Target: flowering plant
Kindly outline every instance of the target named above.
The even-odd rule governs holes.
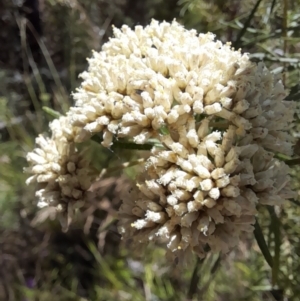
[[[179,257],[192,251],[204,258],[208,250],[226,253],[236,246],[243,232],[252,232],[258,205],[282,205],[285,200],[294,196],[289,184],[289,167],[274,156],[279,153],[291,156],[294,139],[290,132],[296,103],[284,100],[286,94],[281,80],[270,72],[262,63],[253,64],[247,55],[233,49],[229,43],[223,44],[210,33],[198,35],[195,30],[187,30],[175,21],[170,23],[153,21],[146,27],[137,26],[132,30],[127,26],[114,30],[114,37],[104,45],[100,53],[95,52],[89,62],[89,69],[81,75],[83,81],[80,87],[73,95],[75,104],[66,115],[55,120],[50,124],[51,138],[39,136],[36,140],[38,147],[26,157],[31,166],[25,169],[31,174],[26,183],[36,182],[38,186],[37,194],[39,207],[53,206],[70,217],[74,209],[95,196],[89,188],[96,178],[92,173],[92,165],[83,159],[75,145],[101,133],[103,147],[110,148],[116,141],[125,139],[137,145],[156,143],[144,164],[144,172],[137,176],[138,183],[123,199],[119,214],[119,229],[123,237],[130,238],[140,243],[151,241],[165,242],[170,254]]]

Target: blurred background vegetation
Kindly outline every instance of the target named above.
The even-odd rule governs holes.
[[[78,74],[87,68],[86,58],[91,56],[92,49],[100,50],[102,45],[112,34],[111,25],[146,25],[152,18],[169,21],[175,18],[188,28],[194,28],[201,32],[213,32],[222,42],[231,41],[234,47],[250,53],[253,61],[264,61],[276,74],[283,71],[283,81],[290,92],[287,99],[300,100],[299,78],[300,64],[300,0],[227,0],[143,0],[1,0],[0,8],[0,300],[42,300],[143,300],[147,301],[172,300],[194,300],[213,301],[300,300],[300,202],[296,199],[286,203],[283,208],[259,208],[260,214],[255,234],[244,238],[237,249],[225,256],[211,254],[203,262],[193,257],[187,266],[180,267],[165,261],[164,249],[159,246],[149,246],[144,255],[121,241],[117,232],[115,218],[121,192],[130,188],[127,179],[134,175],[134,169],[125,169],[127,178],[111,172],[95,184],[99,197],[97,202],[87,206],[67,233],[63,233],[53,213],[45,210],[37,213],[33,188],[24,186],[26,175],[21,171],[26,164],[25,156],[34,146],[34,138],[41,132],[47,133],[48,123],[54,118],[43,110],[45,106],[62,113],[67,111],[72,102],[70,94],[79,85]],[[88,153],[99,168],[113,167],[132,158],[129,153],[107,151],[92,141]],[[296,188],[300,186],[299,169],[296,164],[293,168],[293,181]],[[300,155],[299,142],[295,147],[296,158]],[[300,136],[295,128],[295,135]]]

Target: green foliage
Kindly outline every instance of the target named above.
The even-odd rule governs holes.
[[[25,229],[25,221],[29,223],[36,214],[35,199],[32,189],[24,185],[26,177],[23,173],[26,153],[33,148],[35,135],[47,131],[48,121],[67,111],[72,102],[69,95],[78,85],[78,74],[86,68],[86,57],[90,57],[92,49],[100,50],[102,44],[111,34],[111,24],[146,24],[152,17],[169,20],[175,18],[187,26],[203,32],[211,31],[222,41],[232,41],[234,47],[250,52],[254,62],[264,60],[276,73],[285,72],[283,79],[287,87],[291,89],[287,100],[299,100],[299,38],[300,2],[284,0],[223,1],[219,0],[208,1],[198,0],[139,1],[121,0],[107,1],[47,0],[40,9],[44,28],[43,39],[36,37],[40,56],[39,60],[30,44],[20,9],[6,0],[1,5],[8,18],[6,28],[0,26],[1,39],[6,36],[16,37],[18,32],[20,39],[7,39],[0,52],[0,212],[0,232],[5,244],[8,236]],[[237,250],[226,256],[211,255],[201,262],[193,258],[187,267],[181,267],[167,263],[164,258],[164,250],[157,246],[149,247],[145,254],[141,254],[131,246],[120,243],[114,219],[116,211],[93,211],[93,222],[89,236],[82,239],[87,233],[80,222],[73,227],[81,230],[80,235],[74,234],[72,240],[67,240],[67,235],[58,241],[52,238],[62,235],[57,223],[49,221],[37,226],[36,231],[41,231],[45,239],[35,242],[34,247],[23,244],[7,244],[8,250],[1,245],[0,254],[14,254],[18,263],[25,249],[30,249],[34,271],[22,265],[16,276],[8,269],[15,279],[7,283],[0,271],[0,299],[7,300],[79,300],[187,300],[203,300],[207,301],[224,300],[284,300],[277,293],[296,301],[300,299],[300,226],[300,200],[294,200],[280,208],[263,210],[261,207],[255,231],[256,242],[251,235],[245,238]],[[96,138],[82,146],[86,158],[94,160],[95,172],[100,173],[104,168],[109,171],[107,176],[114,175],[124,162],[140,159],[138,155],[123,149],[137,148],[129,141],[119,141],[115,149],[105,151],[99,144],[101,137]],[[299,158],[284,158],[278,153],[279,158],[294,166],[292,174],[295,187],[299,190]],[[35,288],[26,287],[27,277],[35,277]],[[18,53],[21,62],[8,56],[7,45],[11,53]],[[126,170],[128,176],[133,178],[135,173],[134,166]],[[83,284],[82,275],[88,277],[89,284]],[[105,193],[104,198],[110,200],[111,191]],[[107,225],[97,234],[97,227]],[[45,247],[46,255],[40,252],[41,246]],[[98,237],[103,244],[97,249]],[[162,134],[168,133],[168,129],[161,128]],[[58,247],[65,241],[64,250]],[[299,133],[299,125],[293,131]],[[28,271],[34,275],[26,275]],[[297,157],[300,152],[296,149]]]

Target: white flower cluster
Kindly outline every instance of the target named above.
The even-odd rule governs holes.
[[[138,185],[137,195],[126,198],[120,210],[120,229],[123,235],[144,242],[151,240],[166,241],[169,249],[173,254],[192,250],[203,257],[208,246],[215,251],[227,252],[236,245],[242,232],[252,231],[257,204],[279,205],[294,194],[289,188],[288,166],[274,158],[275,153],[292,154],[293,137],[288,133],[292,125],[295,103],[282,100],[286,95],[281,81],[273,76],[262,64],[252,64],[247,55],[232,49],[229,43],[224,45],[211,34],[199,34],[194,30],[187,30],[176,22],[158,22],[153,20],[148,27],[136,26],[134,30],[124,25],[121,30],[114,28],[114,37],[89,59],[89,69],[81,75],[83,83],[74,95],[77,104],[68,111],[67,116],[52,124],[53,138],[42,144],[37,140],[41,147],[28,155],[28,161],[32,162],[33,179],[41,182],[50,181],[48,185],[59,185],[60,195],[79,199],[88,185],[80,174],[81,168],[73,159],[72,145],[87,139],[96,133],[103,133],[102,145],[109,148],[115,139],[126,138],[137,144],[146,144],[151,137],[160,141],[164,148],[154,149],[145,166],[145,180]],[[67,173],[70,180],[70,192],[66,193],[68,180],[60,182],[60,178]],[[43,191],[43,195],[45,204],[51,202]],[[61,151],[59,144],[60,140],[66,141]]]
[[[40,136],[36,138],[36,144],[40,147],[36,147],[33,152],[27,153],[27,161],[32,165],[24,171],[33,175],[26,180],[27,184],[38,182],[38,187],[35,195],[39,198],[38,207],[42,208],[48,206],[56,207],[59,212],[68,212],[69,218],[74,206],[79,206],[85,201],[88,194],[88,190],[92,182],[92,178],[89,174],[88,162],[81,158],[76,149],[72,137],[74,136],[73,129],[68,125],[66,117],[61,117],[50,124],[52,135],[51,139]],[[63,219],[64,228],[67,229],[66,221]]]

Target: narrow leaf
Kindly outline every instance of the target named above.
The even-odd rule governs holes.
[[[255,238],[260,249],[265,259],[270,267],[272,268],[273,264],[273,260],[267,245],[264,237],[260,226],[256,218],[256,222],[254,226],[255,227],[254,232]]]
[[[241,39],[244,35],[248,28],[252,19],[253,18],[255,13],[258,8],[258,7],[262,0],[258,0],[252,10],[248,18],[244,24],[243,28],[241,30],[238,35],[237,40],[236,38],[235,45],[236,47],[239,46]]]
[[[272,13],[276,3],[276,0],[273,0],[271,5],[270,14]]]
[[[205,259],[200,259],[198,256],[193,272],[190,283],[189,289],[187,294],[187,298],[190,300],[192,300],[194,295],[196,294],[198,287],[198,286],[200,279],[200,275],[199,270],[204,260]]]
[[[45,112],[51,116],[55,118],[58,118],[62,116],[60,113],[48,107],[44,106],[42,108],[44,112]]]

